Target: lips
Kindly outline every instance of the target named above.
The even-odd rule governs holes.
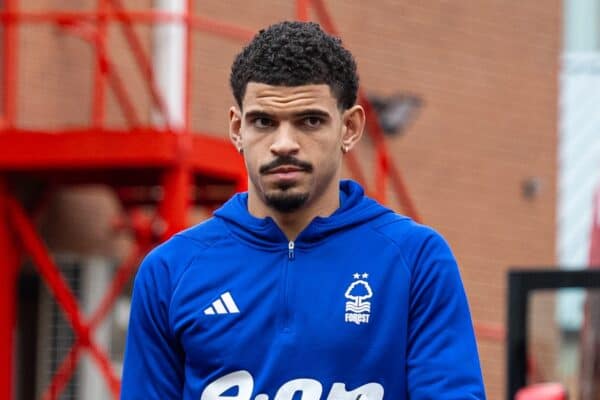
[[[275,168],[268,170],[267,174],[282,174],[296,172],[303,172],[306,170],[305,169],[295,166],[280,166]]]

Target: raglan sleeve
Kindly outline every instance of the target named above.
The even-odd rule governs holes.
[[[485,393],[472,321],[466,296],[456,260],[446,242],[437,232],[431,231],[415,254],[412,267],[407,353],[407,386],[410,400],[485,400]]]
[[[168,314],[171,292],[171,281],[166,263],[160,255],[160,251],[154,250],[143,261],[135,277],[123,367],[121,394],[121,400],[178,400],[182,398],[184,367],[184,358],[181,350],[171,331]]]

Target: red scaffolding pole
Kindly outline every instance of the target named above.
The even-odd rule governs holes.
[[[16,307],[15,300],[17,297],[17,277],[19,266],[19,260],[18,247],[9,220],[10,213],[9,206],[9,195],[4,181],[0,177],[0,254],[2,257],[2,273],[1,277],[2,285],[0,292],[0,369],[0,398],[13,399],[13,377],[14,363],[13,356],[15,339],[14,341],[14,335],[16,320]]]

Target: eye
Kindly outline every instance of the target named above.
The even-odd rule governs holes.
[[[264,129],[272,127],[276,124],[275,123],[272,119],[265,117],[258,117],[254,119],[253,118],[252,123],[256,128],[260,129]]]
[[[323,122],[323,118],[316,116],[308,116],[303,119],[302,122],[304,125],[310,128],[316,128],[320,127]]]

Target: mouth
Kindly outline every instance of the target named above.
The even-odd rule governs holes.
[[[288,174],[301,172],[305,172],[305,169],[301,168],[297,166],[291,166],[283,165],[285,166],[280,166],[269,170],[268,169],[267,174]]]

